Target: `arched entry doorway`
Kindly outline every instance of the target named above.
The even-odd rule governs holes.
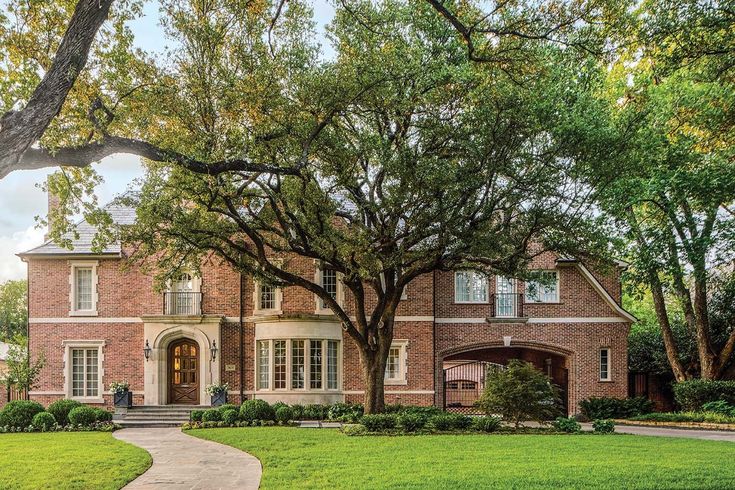
[[[200,349],[198,343],[191,339],[183,338],[171,342],[168,349],[168,399],[170,404],[199,404],[200,382],[199,370],[200,366]]]
[[[459,352],[455,350],[444,355],[441,366],[443,379],[441,400],[446,410],[470,413],[475,411],[474,404],[482,394],[488,369],[502,369],[512,358],[531,363],[539,370],[548,375],[559,388],[563,412],[568,414],[569,402],[569,376],[570,356],[551,348],[545,350],[543,346],[529,345],[515,345],[511,347],[491,345],[492,346],[480,346]]]

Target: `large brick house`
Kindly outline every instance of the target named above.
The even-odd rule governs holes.
[[[30,397],[43,403],[66,397],[93,404],[112,404],[107,388],[112,381],[129,381],[136,405],[209,404],[205,384],[228,381],[230,402],[253,397],[295,403],[325,403],[362,400],[362,378],[356,348],[333,315],[311,293],[296,287],[275,289],[241,275],[213,256],[200,266],[200,274],[185,273],[163,293],[155,292],[152,278],[126,262],[127,246],[116,242],[99,253],[92,253],[93,227],[82,222],[71,251],[49,242],[19,255],[28,265],[29,295],[29,339],[32,356],[45,355],[46,364]],[[420,277],[409,285],[398,310],[395,334],[386,372],[386,402],[456,407],[467,406],[478,396],[488,363],[503,364],[515,358],[531,361],[559,384],[570,413],[576,413],[579,401],[589,396],[627,396],[627,333],[634,318],[621,307],[620,268],[606,269],[604,276],[579,261],[547,254],[538,257],[531,266],[547,277],[538,283],[478,274],[470,271],[438,272]],[[307,277],[315,277],[341,301],[345,301],[337,273],[311,260],[293,258],[286,267]],[[112,205],[109,209],[117,223],[131,223],[136,215],[132,209]]]

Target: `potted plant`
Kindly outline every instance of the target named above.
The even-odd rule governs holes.
[[[114,402],[114,406],[120,408],[128,408],[132,407],[132,392],[129,391],[129,382],[114,382],[110,384],[110,391],[113,395]]]
[[[207,385],[205,389],[206,393],[211,396],[211,405],[214,407],[222,405],[227,403],[227,394],[229,387],[229,383],[212,383],[214,384]]]

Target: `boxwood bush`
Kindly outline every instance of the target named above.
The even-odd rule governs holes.
[[[329,406],[325,405],[317,404],[309,404],[304,407],[303,416],[304,420],[323,420],[327,418]]]
[[[47,412],[40,412],[35,415],[32,420],[32,425],[36,428],[46,431],[52,428],[56,425],[56,421],[54,417],[51,413]]]
[[[594,433],[605,434],[614,433],[615,428],[614,421],[607,419],[595,419],[592,424]]]
[[[415,432],[423,429],[427,422],[427,418],[425,415],[418,413],[404,412],[397,415],[397,424],[399,428],[405,432]]]
[[[240,415],[241,419],[250,422],[256,420],[275,420],[275,413],[273,409],[266,401],[258,399],[254,399],[250,400],[246,400],[240,407]]]
[[[699,411],[705,403],[719,401],[723,401],[731,405],[735,405],[735,380],[721,381],[723,380],[705,380],[697,379],[677,383],[673,385],[674,395],[676,401],[684,411]]]
[[[97,423],[98,422],[108,422],[112,421],[112,412],[110,412],[104,409],[98,408],[94,408]]]
[[[202,416],[202,422],[217,422],[222,420],[222,416],[220,410],[215,408],[205,410]]]
[[[281,423],[285,423],[294,420],[293,410],[289,407],[286,404],[277,408],[275,412],[276,420]]]
[[[360,421],[369,431],[374,432],[393,429],[397,426],[397,416],[393,413],[386,413],[382,414],[373,414],[363,415]]]
[[[83,405],[76,400],[66,399],[61,399],[52,403],[47,407],[46,411],[52,414],[59,425],[64,426],[69,425],[69,412],[73,409]]]
[[[554,421],[553,425],[556,430],[561,432],[572,433],[577,433],[581,431],[581,426],[577,420],[573,417],[559,417]]]
[[[25,428],[32,424],[32,421],[35,415],[44,411],[43,406],[35,401],[25,400],[15,400],[7,403],[0,413],[0,426],[6,426],[20,428]]]
[[[223,422],[228,425],[233,425],[237,422],[239,418],[239,414],[238,410],[232,408],[221,412],[221,417]]]
[[[428,424],[436,430],[440,431],[463,430],[470,428],[472,423],[472,418],[461,414],[444,413],[440,413],[429,418]]]
[[[201,422],[204,411],[205,410],[193,410],[190,415],[192,421],[197,422]]]
[[[93,424],[97,419],[97,414],[96,409],[88,406],[82,405],[71,410],[68,415],[70,423],[73,425],[89,426]]]
[[[336,403],[328,407],[327,414],[327,418],[330,420],[353,423],[359,420],[364,413],[364,408],[362,404],[356,404]]]

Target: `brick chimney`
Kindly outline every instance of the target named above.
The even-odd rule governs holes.
[[[61,201],[59,197],[51,192],[50,187],[51,174],[47,178],[47,223],[47,231],[44,236],[44,240],[48,241],[49,237],[50,225],[50,218],[52,210],[56,210],[60,207]]]

